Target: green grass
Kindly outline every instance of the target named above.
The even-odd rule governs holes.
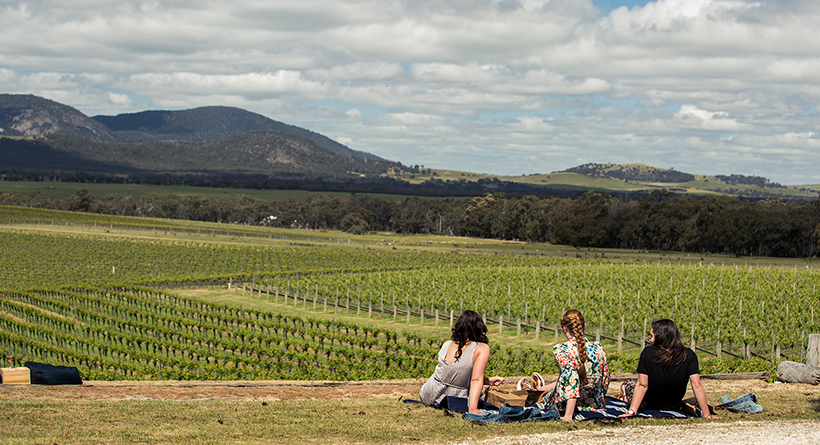
[[[164,195],[169,195],[173,194],[182,196],[199,195],[211,198],[238,198],[243,196],[262,201],[273,201],[297,199],[316,194],[329,194],[339,196],[351,196],[350,192],[316,192],[301,190],[269,190],[247,189],[234,189],[203,187],[127,184],[111,184],[35,181],[0,181],[0,192],[11,192],[27,194],[35,192],[65,198],[71,196],[79,189],[87,189],[93,197],[98,198],[108,195],[138,197],[149,194]],[[408,197],[405,195],[370,193],[358,193],[375,198],[391,201],[399,201]]]
[[[513,176],[495,175],[443,169],[432,169],[431,174],[418,174],[386,175],[415,184],[434,179],[457,181],[462,180],[474,182],[480,179],[494,179],[543,187],[547,189],[578,190],[590,190],[612,192],[648,192],[665,189],[684,195],[705,196],[724,194],[730,194],[730,190],[745,192],[755,192],[779,194],[791,198],[815,199],[819,185],[796,185],[783,188],[765,188],[742,184],[733,185],[720,183],[715,179],[709,180],[707,175],[695,175],[695,181],[676,183],[656,183],[644,181],[627,181],[605,178],[596,178],[572,172],[555,172],[547,174],[540,174]],[[636,167],[640,171],[656,170],[655,167],[639,164],[630,164],[629,167]],[[812,190],[799,190],[803,188]]]
[[[36,387],[16,387],[0,389],[0,411],[5,420],[0,431],[0,444],[123,444],[146,443],[189,444],[254,444],[335,443],[339,444],[466,443],[522,435],[581,430],[592,430],[608,436],[629,434],[625,427],[691,425],[710,422],[820,420],[820,392],[814,387],[785,392],[758,387],[756,391],[765,410],[762,414],[751,416],[720,411],[721,421],[699,420],[630,419],[617,426],[600,426],[590,422],[563,423],[559,421],[504,424],[474,425],[464,421],[460,415],[400,402],[408,394],[391,398],[334,398],[314,400],[263,401],[259,400],[119,400],[29,400],[33,394],[61,389]]]

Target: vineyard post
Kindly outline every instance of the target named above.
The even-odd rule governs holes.
[[[810,366],[816,367],[820,367],[820,334],[810,334],[808,337],[808,348],[806,352],[806,364]]]
[[[420,315],[420,325],[423,325],[424,323],[424,309],[422,308],[421,307],[419,311]]]
[[[508,284],[508,302],[507,319],[510,319],[511,317],[511,289]]]
[[[647,319],[648,318],[644,317],[643,322],[643,329],[641,335],[641,350],[645,349],[646,337]]]
[[[406,316],[407,318],[406,323],[409,324],[410,322],[410,309],[409,305],[406,304],[405,308],[406,312]]]
[[[360,282],[358,286],[357,297],[357,308],[356,317],[360,316],[361,310],[361,284]]]
[[[350,305],[350,291],[349,286],[348,284],[347,291],[346,304],[345,308],[346,310],[345,315],[349,315]]]
[[[439,318],[439,309],[436,309],[435,312],[435,321],[434,325],[437,326],[438,326]]]
[[[622,352],[622,348],[624,335],[624,327],[625,321],[624,314],[622,314],[621,319],[621,324],[620,331],[618,335],[618,345],[617,350],[619,353]]]
[[[535,339],[536,341],[539,340],[540,334],[540,323],[541,323],[540,319],[536,321],[535,335]]]
[[[244,298],[246,291],[246,286],[243,282],[242,290],[242,294]]]
[[[503,314],[499,315],[499,333],[500,335],[503,331]]]
[[[717,334],[716,355],[719,360],[722,356],[722,352],[721,331],[721,326],[719,325],[718,327]]]
[[[801,347],[800,362],[804,362],[804,353],[806,352],[805,345],[805,330],[801,330]]]
[[[446,279],[445,278],[444,283],[441,293],[442,292],[443,295],[445,295],[445,312],[448,308],[448,305],[449,295],[447,292],[447,285],[448,283]]]
[[[773,362],[780,357],[776,357],[775,353],[777,352],[779,356],[779,349],[777,349],[776,342],[776,338],[774,330],[774,328],[772,328],[772,345],[771,358]]]
[[[397,320],[397,307],[395,303],[393,305],[393,321],[396,322]]]
[[[372,318],[372,301],[371,299],[368,303],[368,318]]]
[[[520,336],[521,334],[521,319],[519,316],[517,319],[517,336]]]
[[[315,291],[313,301],[313,310],[315,311],[317,307],[318,289],[318,283],[316,283],[315,287]]]

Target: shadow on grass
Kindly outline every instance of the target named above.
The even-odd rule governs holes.
[[[810,398],[810,404],[811,408],[815,411],[820,412],[820,395],[816,395],[812,398]]]

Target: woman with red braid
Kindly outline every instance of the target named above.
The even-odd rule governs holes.
[[[610,376],[605,353],[602,345],[598,342],[591,342],[584,336],[585,326],[585,320],[580,311],[572,309],[566,312],[561,319],[561,325],[568,341],[553,346],[553,353],[559,366],[559,376],[557,381],[539,388],[541,390],[552,391],[544,397],[547,402],[554,402],[560,411],[565,411],[562,420],[572,421],[576,408],[604,409],[606,404],[605,397],[610,381]]]

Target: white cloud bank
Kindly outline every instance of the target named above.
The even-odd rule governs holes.
[[[630,9],[622,7],[605,14],[589,0],[279,0],[275,1],[181,0],[116,1],[112,0],[0,0],[0,92],[37,94],[71,105],[90,115],[216,105],[237,106],[328,135],[354,148],[410,164],[502,174],[549,172],[588,162],[636,162],[696,173],[761,175],[785,184],[820,184],[817,111],[820,91],[820,2],[813,0],[660,0]]]

